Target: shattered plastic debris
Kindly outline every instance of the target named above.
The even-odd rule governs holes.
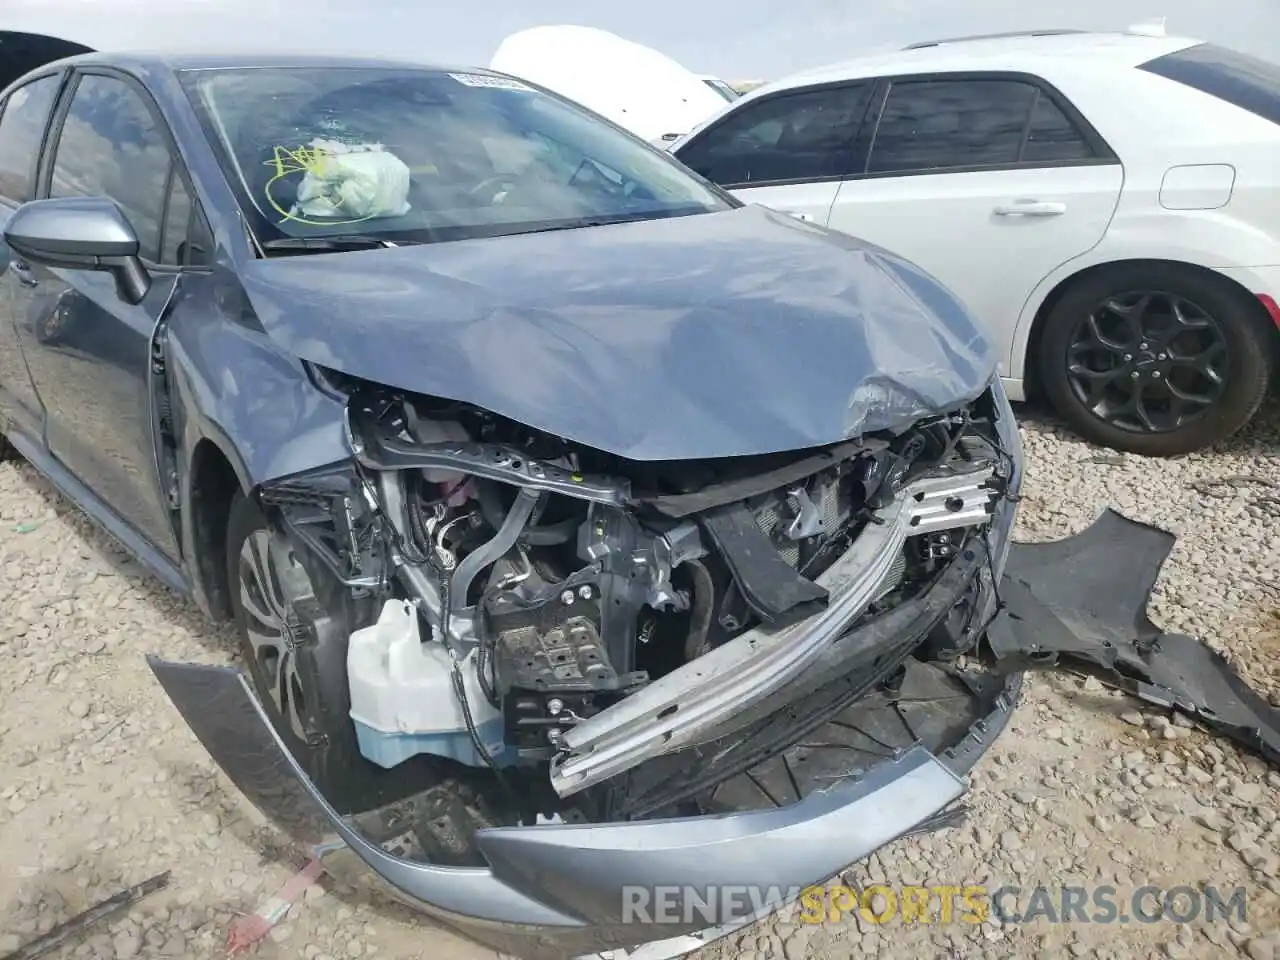
[[[325,871],[319,857],[313,857],[304,867],[291,877],[277,893],[263,902],[254,913],[237,918],[229,928],[226,948],[229,955],[233,956],[247,950],[266,936],[272,928],[282,920],[290,908],[320,876]]]
[[[989,630],[989,644],[1003,670],[1046,669],[1065,664],[1094,674],[1139,699],[1181,712],[1215,733],[1234,740],[1280,767],[1280,711],[1249,687],[1222,657],[1197,638],[1161,632],[1146,615],[1150,593],[1176,539],[1171,533],[1125,518],[1108,508],[1085,532],[1058,541],[1013,545],[1000,592],[1007,611]]]

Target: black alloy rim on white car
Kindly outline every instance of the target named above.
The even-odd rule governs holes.
[[[1080,321],[1072,335],[1066,358],[1068,379],[1075,396],[1095,416],[1116,428],[1139,433],[1169,433],[1204,418],[1223,397],[1227,389],[1228,351],[1226,339],[1216,319],[1209,312],[1187,298],[1163,291],[1131,291],[1107,297]]]

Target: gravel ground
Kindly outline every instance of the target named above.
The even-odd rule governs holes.
[[[54,956],[112,958],[221,956],[229,922],[278,889],[296,868],[274,833],[221,776],[180,720],[142,662],[144,652],[161,651],[171,658],[226,663],[233,646],[189,606],[145,575],[23,463],[0,463],[0,943],[0,957],[103,896],[171,867],[174,881],[131,913]],[[1091,681],[1059,676],[1033,678],[1007,732],[974,772],[970,820],[962,827],[898,844],[847,873],[851,881],[1034,887],[1037,883],[1110,884],[1123,892],[1142,884],[1247,887],[1248,923],[946,925],[839,923],[815,927],[771,921],[705,951],[706,959],[725,957],[1219,957],[1280,958],[1280,775],[1224,743],[1145,711]],[[1175,531],[1180,538],[1153,600],[1153,617],[1163,628],[1198,634],[1229,653],[1255,686],[1280,700],[1280,405],[1273,404],[1246,433],[1216,453],[1163,462],[1097,451],[1042,421],[1024,424],[1030,473],[1017,536],[1024,540],[1053,539],[1085,528],[1104,505]],[[261,957],[471,959],[494,955],[414,920],[398,909],[322,885],[312,889],[255,954]]]

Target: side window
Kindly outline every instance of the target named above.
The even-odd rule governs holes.
[[[81,76],[60,134],[54,157],[50,193],[54,197],[81,196],[106,196],[116,201],[130,221],[140,240],[140,256],[153,261],[159,260],[162,221],[171,157],[166,141],[157,128],[155,118],[133,87],[118,78],[95,75]]]
[[[199,202],[194,202],[193,213],[189,228],[186,250],[183,254],[180,262],[184,265],[195,266],[205,266],[211,264],[215,243],[211,227]]]
[[[1042,91],[1037,91],[1037,98],[1032,112],[1026,140],[1019,159],[1024,162],[1050,162],[1092,158],[1095,153],[1084,135],[1050,97]]]
[[[38,155],[48,118],[60,87],[61,75],[39,78],[13,91],[0,111],[0,197],[16,203],[23,203],[33,198]]]
[[[175,171],[171,179],[161,242],[161,262],[165,264],[192,266],[208,264],[212,244],[208,228],[198,204],[194,204],[184,181]]]
[[[1039,89],[1024,82],[1000,80],[948,80],[944,81],[906,81],[892,84],[873,142],[868,164],[868,173],[917,172],[1013,163],[1018,161],[1028,116]]]
[[[186,253],[186,245],[192,213],[191,198],[181,177],[174,174],[171,181],[161,241],[160,262],[167,264],[181,264],[181,256]]]
[[[725,186],[785,180],[802,180],[841,177],[851,172],[852,147],[869,101],[872,85],[865,83],[771,97],[744,106],[687,143],[676,155],[680,161],[712,182]]]

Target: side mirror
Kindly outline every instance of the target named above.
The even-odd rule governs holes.
[[[50,267],[112,272],[120,298],[131,305],[141,302],[150,288],[150,277],[139,259],[139,241],[133,228],[115,202],[105,197],[69,197],[31,201],[18,208],[4,226],[4,241],[15,255],[32,263]]]

